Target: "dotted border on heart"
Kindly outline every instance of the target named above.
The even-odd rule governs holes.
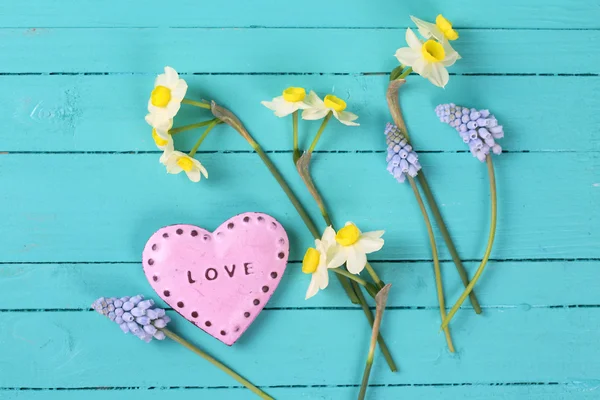
[[[214,237],[218,240],[224,236],[224,231],[216,231],[213,235],[204,234],[201,240],[208,241]],[[278,249],[276,257],[282,261],[286,256],[285,252]],[[277,229],[280,225],[273,219],[270,223],[270,228],[273,230]],[[155,259],[149,258],[146,262],[147,266],[151,268],[155,266]],[[280,276],[278,271],[270,271],[269,275],[272,279],[276,279]],[[278,246],[286,246],[286,239],[282,237],[277,239]],[[224,229],[231,230],[235,228],[235,223],[231,220]],[[268,221],[260,214],[256,219],[258,223],[264,223]],[[195,320],[200,316],[197,311],[192,311],[189,316]],[[247,215],[242,218],[242,223],[250,223],[252,218]],[[180,227],[175,230],[175,235],[182,235],[186,232]],[[150,246],[152,251],[157,251],[160,247],[158,243],[154,243]],[[264,294],[269,293],[270,287],[265,285],[260,289]],[[194,228],[190,232],[191,237],[197,237],[199,232]],[[251,318],[251,312],[246,310],[243,314],[243,318]],[[185,304],[179,300],[176,304],[179,309],[185,308]],[[254,307],[260,305],[260,299],[255,298],[252,303]],[[164,297],[170,297],[171,293],[167,288],[163,292]],[[210,328],[212,324],[210,320],[206,320],[204,324],[206,328]],[[158,275],[152,275],[152,280],[157,283],[160,279]],[[169,232],[163,232],[162,238],[167,239],[170,237]],[[222,330],[218,333],[222,336],[226,336],[228,331]],[[238,332],[241,328],[237,325],[233,332]],[[200,326],[199,322],[193,321],[195,325]],[[177,312],[181,314],[181,310],[173,309]],[[162,229],[173,228],[175,226],[170,226]]]

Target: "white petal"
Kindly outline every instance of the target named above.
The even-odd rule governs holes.
[[[191,181],[194,182],[199,182],[201,177],[199,169],[195,168],[193,168],[189,171],[186,171],[186,174]]]
[[[436,64],[431,64],[431,73],[428,78],[435,85],[441,87],[445,87],[449,80],[449,75],[447,69],[443,65],[439,63],[434,63]]]
[[[358,242],[358,246],[365,254],[369,254],[378,251],[382,248],[384,244],[384,240],[380,238],[374,238],[362,235]]]
[[[433,37],[432,31],[432,27],[433,27],[437,28],[435,24],[427,22],[413,16],[410,16],[411,19],[415,24],[418,28],[419,32],[423,37],[429,39],[432,35]]]
[[[408,47],[404,47],[397,50],[395,56],[401,64],[408,66],[413,66],[421,56],[421,52],[417,52],[412,49]]]
[[[414,72],[424,77],[427,77],[426,72],[428,71],[427,67],[428,63],[421,57],[419,57],[412,66]]]
[[[337,268],[343,265],[347,260],[347,253],[345,248],[341,246],[335,245],[330,248],[328,252],[327,258],[328,258],[327,268]]]
[[[324,108],[324,102],[320,98],[312,89],[304,100],[304,103],[308,105],[309,107],[313,107]]]
[[[305,297],[306,300],[312,297],[317,294],[319,290],[319,286],[318,279],[316,276],[316,274],[312,274],[311,280]]]
[[[157,76],[155,80],[155,87],[157,86],[161,86],[168,87],[168,80],[166,75],[165,74],[161,74]]]
[[[179,79],[174,87],[172,88],[171,92],[172,100],[170,101],[175,101],[180,102],[184,98],[187,91],[188,87],[187,83],[182,79]]]
[[[289,115],[298,110],[297,104],[295,103],[289,102],[285,102],[277,106],[279,107],[275,111],[275,115],[278,117],[284,117]]]
[[[321,240],[326,243],[326,246],[330,246],[331,244],[335,242],[335,238],[336,234],[335,230],[330,226],[329,226],[327,227],[326,227],[323,233]]]
[[[408,27],[406,34],[406,41],[410,48],[415,51],[419,51],[420,52],[422,47],[422,43],[418,38],[414,32],[409,28]]]
[[[347,262],[346,264],[348,271],[354,274],[359,274],[365,268],[367,260],[366,254],[359,249],[355,246],[351,246],[346,248],[347,258]]]
[[[324,289],[327,288],[329,281],[328,271],[327,266],[323,264],[324,265],[319,265],[317,270],[315,274],[317,276],[319,287],[320,289]]]
[[[461,58],[459,54],[455,51],[447,40],[441,41],[446,54],[445,58],[442,62],[443,65],[447,67],[452,66],[457,60]]]
[[[179,76],[177,72],[172,67],[166,66],[164,69],[164,74],[166,81],[166,86],[170,88],[172,88],[176,85],[178,80],[179,80]]]
[[[329,112],[330,111],[326,108],[319,109],[317,108],[309,108],[311,109],[307,109],[302,112],[302,119],[307,120],[316,120],[323,119]]]
[[[358,116],[350,112],[344,111],[338,113],[338,112],[334,111],[334,116],[343,124],[349,126],[359,126],[360,124],[351,121],[358,119]]]

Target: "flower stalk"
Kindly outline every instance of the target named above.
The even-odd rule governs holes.
[[[298,110],[297,110],[292,113],[293,136],[293,159],[294,165],[296,164],[298,160],[301,156],[301,151],[299,150],[298,135]]]
[[[205,109],[210,110],[211,110],[211,106],[209,103],[202,101],[197,101],[186,98],[184,98],[181,102],[181,103],[186,104]]]
[[[423,188],[424,192],[437,224],[441,232],[447,247],[449,250],[459,275],[465,287],[470,285],[467,272],[459,257],[455,246],[440,212],[438,207],[425,178],[424,171],[421,170],[418,176],[419,182]],[[386,97],[389,109],[393,120],[395,124],[400,130],[409,143],[410,139],[408,132],[401,110],[399,102],[399,90],[407,81],[399,78],[389,83]],[[481,308],[474,292],[471,289],[469,296],[475,312],[481,314]]]
[[[167,328],[163,328],[162,330],[166,336],[198,355],[230,376],[262,399],[269,400],[274,400],[274,398],[270,396],[247,380],[230,368],[213,357],[187,341]]]
[[[448,327],[448,325],[462,304],[473,289],[483,272],[491,254],[495,236],[497,220],[497,194],[494,169],[491,155],[487,155],[486,160],[490,184],[491,210],[491,221],[489,235],[485,253],[481,262],[471,281],[450,311],[442,323],[442,328]]]
[[[358,398],[360,400],[364,400],[365,397],[371,370],[374,359],[374,355],[379,335],[380,328],[388,297],[391,284],[388,284],[380,290],[375,299],[376,301],[376,316],[373,324],[370,345],[362,381],[361,387]]]
[[[213,128],[219,123],[219,119],[213,119],[211,123],[210,123],[205,131],[200,137],[192,149],[189,154],[189,157],[194,157],[199,147],[208,135]]]
[[[442,322],[446,317],[445,300],[440,266],[436,242],[432,226],[424,203],[420,195],[419,190],[413,178],[409,176],[408,177],[409,182],[413,190],[423,216],[428,233],[432,254],[437,293],[437,294]],[[450,333],[449,327],[443,328],[448,348],[451,353],[455,352],[454,347]]]
[[[310,146],[307,152],[310,154],[313,152],[322,134],[333,114],[332,112],[329,112],[325,117]]]
[[[209,120],[200,122],[175,128],[168,130],[169,134],[174,135],[182,132],[199,128],[206,126],[211,124],[216,119],[213,119]]]

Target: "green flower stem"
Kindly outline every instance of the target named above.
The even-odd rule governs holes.
[[[364,372],[361,387],[358,398],[358,400],[364,400],[368,386],[368,383],[372,366],[374,359],[374,355],[380,328],[391,284],[388,284],[376,295],[376,316],[372,328],[372,332],[370,344]]]
[[[433,259],[434,269],[437,290],[437,294],[440,310],[441,318],[443,322],[446,317],[445,303],[442,279],[438,255],[436,242],[431,222],[427,213],[427,210],[419,192],[418,188],[413,178],[409,176],[408,179],[413,190],[417,201],[421,210],[427,229],[429,237]],[[447,326],[443,328],[449,350],[452,354],[455,351],[450,333]]]
[[[444,240],[453,260],[465,288],[469,286],[469,278],[466,270],[460,258],[437,204],[422,170],[421,170],[417,177],[422,188],[432,213]],[[470,291],[469,297],[475,313],[481,314],[482,310],[474,291]]]
[[[171,129],[170,129],[168,133],[172,135],[178,134],[178,133],[186,131],[203,127],[208,125],[212,123],[215,119],[211,119],[211,120],[204,121],[197,123],[183,126]]]
[[[293,157],[294,165],[295,165],[297,161],[301,156],[301,151],[299,150],[298,137],[298,110],[297,110],[292,113],[293,124]]]
[[[219,122],[217,119],[214,119],[208,126],[204,133],[202,134],[192,149],[189,154],[189,157],[194,157],[198,149],[201,144],[205,139],[210,132]]]
[[[374,299],[378,292],[378,289],[370,283],[366,282],[365,280],[361,278],[357,275],[351,273],[344,269],[340,268],[334,268],[330,269],[337,274],[345,277],[363,286]]]
[[[332,112],[329,112],[323,120],[323,121],[315,137],[308,150],[309,154],[313,152],[322,134],[330,119],[333,114]]]
[[[374,323],[374,318],[371,310],[368,305],[359,285],[355,282],[352,282],[352,285],[357,296],[362,309],[372,329]],[[398,368],[393,359],[386,343],[381,334],[379,332],[377,339],[381,351],[389,367],[392,372],[397,372]]]
[[[482,260],[478,268],[471,281],[450,311],[442,323],[442,328],[447,327],[451,320],[458,310],[466,298],[473,289],[478,280],[482,274],[491,254],[492,249],[495,236],[497,219],[497,195],[494,169],[491,155],[488,155],[486,159],[487,166],[490,183],[491,209],[491,222],[487,246]]]
[[[211,109],[211,105],[209,103],[201,102],[185,98],[181,101],[181,103],[191,105],[197,107],[206,109],[210,110]]]
[[[397,79],[404,79],[413,71],[412,67],[410,67],[406,69]]]
[[[216,359],[190,343],[173,332],[166,328],[162,329],[166,336],[190,350],[229,375],[238,382],[243,385],[262,399],[269,400],[274,400],[274,398],[265,393],[246,379]]]

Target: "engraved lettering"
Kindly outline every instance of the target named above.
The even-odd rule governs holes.
[[[227,265],[224,266],[224,268],[230,277],[233,277],[236,267],[236,266],[234,263],[231,270],[228,269]]]
[[[208,268],[205,273],[205,275],[206,279],[210,281],[214,280],[218,277],[218,273],[216,269],[212,268]],[[212,275],[211,273],[212,270]]]
[[[187,272],[188,282],[191,284],[195,283],[196,281],[192,279],[191,271],[189,271]]]
[[[255,274],[252,271],[252,267],[253,267],[252,263],[244,263],[245,275]]]

